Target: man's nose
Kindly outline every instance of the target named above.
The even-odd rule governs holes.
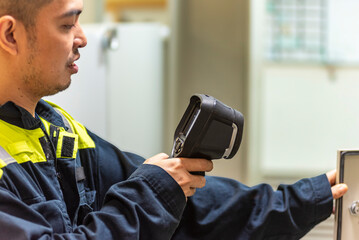
[[[77,31],[74,41],[74,48],[82,48],[86,46],[87,44],[87,39],[83,31],[83,30],[79,24],[78,26]]]

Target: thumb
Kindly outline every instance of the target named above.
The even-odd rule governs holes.
[[[332,193],[334,199],[337,199],[341,197],[347,192],[348,188],[349,187],[345,184],[336,184],[338,185],[334,185],[331,189]]]

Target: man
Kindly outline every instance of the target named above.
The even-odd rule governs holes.
[[[170,159],[164,154],[157,155],[145,161],[134,154],[122,152],[86,129],[57,105],[40,100],[44,96],[54,94],[67,88],[70,84],[72,75],[79,71],[75,62],[80,57],[78,49],[86,46],[86,39],[78,22],[83,6],[82,0],[0,0],[0,222],[1,230],[0,239],[186,239],[298,239],[331,214],[333,197],[338,199],[348,188],[344,185],[334,185],[335,172],[309,179],[304,179],[293,185],[281,186],[275,192],[267,185],[261,185],[250,188],[230,179],[190,175],[190,171],[211,171],[213,162],[202,159]]]

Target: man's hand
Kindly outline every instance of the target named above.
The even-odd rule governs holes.
[[[335,186],[336,176],[336,170],[332,170],[326,174],[329,182],[332,187],[331,188],[332,194],[334,199],[337,199],[341,197],[347,192],[348,188],[346,184],[336,184]]]
[[[195,194],[196,188],[201,188],[205,186],[206,181],[204,176],[190,174],[190,172],[198,171],[205,172],[210,172],[213,168],[213,162],[205,159],[183,158],[167,158],[170,157],[166,154],[162,153],[145,160],[144,164],[150,164],[158,166],[165,170],[180,186],[185,194],[186,198]]]

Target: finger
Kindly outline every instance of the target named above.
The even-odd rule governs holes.
[[[146,164],[150,164],[158,160],[161,160],[168,159],[169,156],[167,154],[163,153],[160,153],[148,159],[143,163]]]
[[[185,192],[185,196],[188,197],[193,196],[195,194],[196,190],[196,188],[190,188]]]
[[[204,159],[190,158],[182,158],[182,163],[184,167],[185,167],[187,171],[192,172],[202,171],[209,172],[213,169],[213,162],[209,160]]]
[[[204,176],[196,175],[191,175],[191,181],[190,188],[201,188],[205,186],[206,182],[206,180]]]
[[[328,180],[332,187],[335,183],[336,179],[336,171],[335,169],[331,171],[327,173],[326,173]]]
[[[334,199],[337,199],[341,197],[347,192],[348,188],[346,184],[336,184],[338,185],[334,185],[331,189],[332,193]]]

